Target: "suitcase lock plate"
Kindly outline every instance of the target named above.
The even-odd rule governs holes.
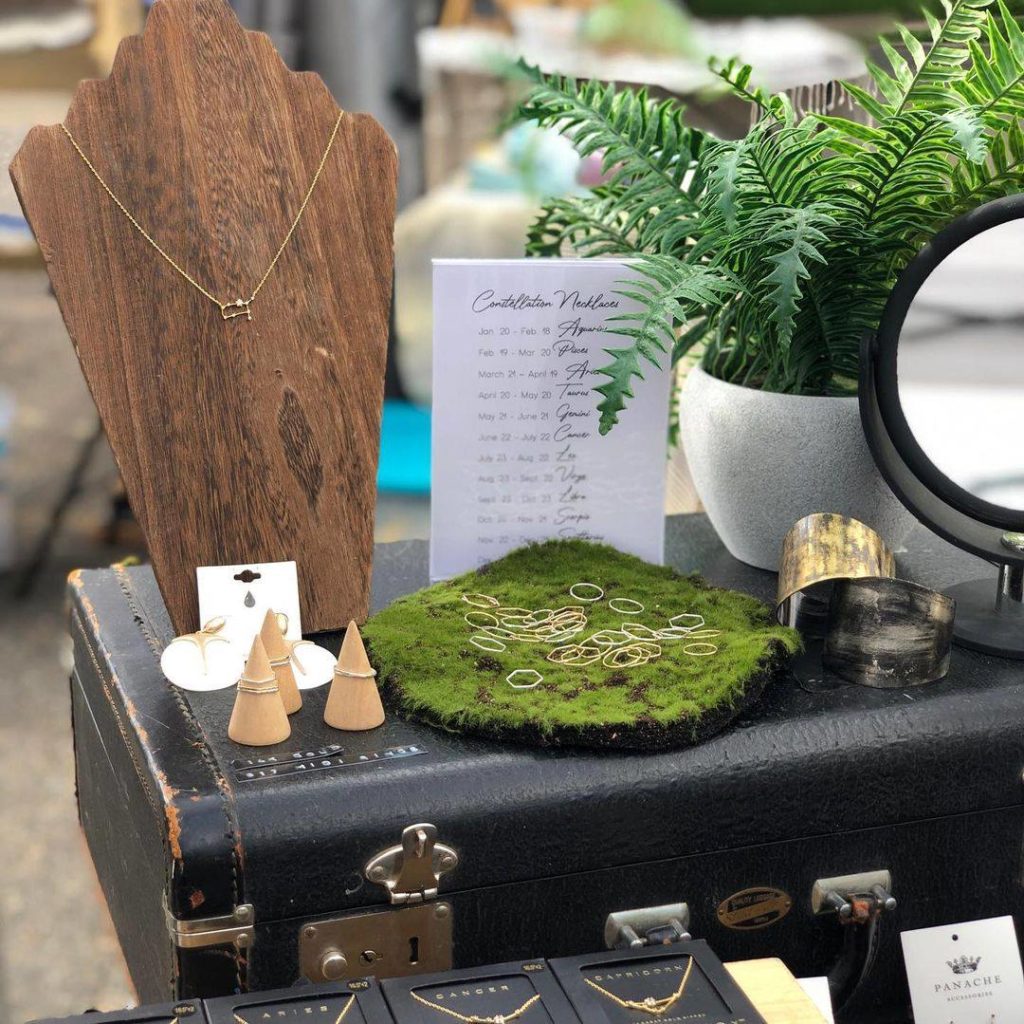
[[[385,887],[394,909],[306,923],[299,930],[299,957],[301,974],[313,982],[332,981],[369,976],[398,977],[451,970],[453,959],[453,912],[450,903],[437,900],[440,879],[459,864],[455,850],[437,842],[437,828],[429,823],[406,827],[399,845],[388,848],[371,859],[363,870],[368,881]]]

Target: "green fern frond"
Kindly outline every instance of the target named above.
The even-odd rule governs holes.
[[[756,244],[762,252],[762,263],[772,268],[759,285],[768,292],[760,298],[762,302],[770,307],[770,321],[775,324],[777,341],[783,350],[788,349],[793,338],[796,318],[803,295],[801,284],[811,278],[810,263],[827,263],[821,247],[830,241],[827,232],[838,227],[838,222],[822,204],[813,204],[799,208],[776,207],[763,211],[751,219],[745,233],[751,244]]]
[[[655,209],[697,212],[697,202],[692,190],[692,173],[705,140],[704,134],[686,124],[682,107],[671,99],[652,101],[645,90],[616,89],[614,85],[594,81],[580,82],[557,74],[547,75],[521,61],[520,67],[536,83],[519,108],[519,117],[556,130],[570,139],[581,156],[600,155],[607,186],[618,190],[620,207],[630,215]]]
[[[877,101],[880,108],[869,112],[880,121],[879,114],[896,115],[921,107],[937,112],[948,110],[961,104],[953,85],[965,78],[971,55],[971,47],[983,34],[989,21],[988,10],[995,0],[942,0],[944,18],[938,19],[927,10],[923,12],[927,21],[931,40],[927,50],[906,28],[900,32],[908,53],[906,58],[884,37],[879,40],[889,66],[887,70],[869,61],[866,66],[882,98]],[[855,89],[850,94],[857,96]]]
[[[640,252],[637,230],[630,231],[626,215],[621,208],[616,190],[598,188],[588,195],[564,197],[548,200],[528,230],[526,248],[527,255],[533,257],[558,257],[568,250],[578,255],[591,257],[621,255]]]
[[[1020,118],[1024,107],[1024,32],[1005,4],[1004,0],[997,0],[996,11],[989,17],[983,41],[971,41],[971,64],[967,74],[955,83],[954,87],[964,103],[976,109],[981,117],[995,124],[1005,121],[1013,122]]]
[[[755,106],[759,112],[758,119],[769,117],[774,121],[790,125],[795,122],[795,113],[790,99],[785,92],[771,94],[759,86],[752,84],[753,72],[752,66],[735,57],[725,61],[712,57],[707,64],[713,75],[720,79],[734,96]]]
[[[676,349],[676,324],[692,320],[702,311],[719,305],[737,286],[725,272],[699,264],[687,264],[667,257],[647,256],[636,262],[639,278],[621,283],[616,293],[639,303],[640,312],[620,314],[610,318],[608,331],[631,340],[629,346],[605,349],[612,362],[596,371],[609,379],[593,389],[603,397],[598,406],[600,414],[599,431],[604,435],[614,426],[629,399],[633,398],[632,381],[634,377],[643,378],[643,361],[661,368],[664,355]]]

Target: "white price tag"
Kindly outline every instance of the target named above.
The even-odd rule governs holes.
[[[1012,1024],[1024,1020],[1024,979],[1013,917],[1000,918],[904,932],[902,941],[916,1024]]]

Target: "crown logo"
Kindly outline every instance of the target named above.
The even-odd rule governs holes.
[[[981,961],[981,957],[969,957],[963,954],[960,958],[946,962],[954,974],[959,975],[963,975],[976,972]]]

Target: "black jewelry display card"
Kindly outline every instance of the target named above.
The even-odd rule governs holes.
[[[492,1024],[581,1024],[544,960],[537,960],[384,981],[382,987],[396,1024],[464,1024],[486,1020]]]
[[[224,997],[205,1001],[208,1024],[394,1024],[375,979],[363,979],[335,983],[297,986],[291,989]]]
[[[763,1019],[705,942],[698,940],[664,947],[619,951],[554,960],[549,965],[580,1018],[588,1024],[765,1024]]]
[[[178,1003],[106,1013],[91,1012],[70,1018],[49,1019],[33,1022],[33,1024],[100,1024],[173,1024],[207,1024],[202,1004],[198,1001],[187,1000]]]

